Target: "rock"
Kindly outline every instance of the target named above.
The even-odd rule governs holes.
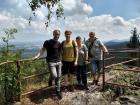
[[[21,105],[21,102],[17,102],[13,105]]]
[[[130,96],[122,96],[117,99],[122,105],[140,105],[140,98],[138,98]]]
[[[89,93],[82,91],[84,92],[76,92],[71,94],[67,93],[63,96],[67,96],[62,99],[65,100],[67,99],[69,103],[70,102],[72,103],[69,105],[109,105],[109,102],[104,98],[102,93],[99,92]]]
[[[110,102],[113,100],[115,93],[113,91],[109,90],[105,92],[103,92],[103,94],[104,98]]]
[[[112,102],[111,101],[111,105],[121,105],[120,102],[116,101]]]

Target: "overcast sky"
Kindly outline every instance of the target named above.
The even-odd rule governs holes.
[[[51,21],[50,27],[46,30],[45,27],[44,22],[47,11],[44,7],[43,7],[37,11],[37,17],[34,17],[34,19],[31,23],[30,27],[28,23],[28,18],[30,17],[31,13],[31,11],[26,1],[27,0],[0,0],[0,37],[2,37],[2,30],[5,28],[9,28],[14,27],[18,29],[18,32],[14,41],[19,42],[26,42],[30,41],[30,40],[34,42],[37,41],[44,41],[44,40],[52,38],[52,31],[55,29],[59,29],[61,30],[61,34],[60,41],[64,40],[64,30],[70,30],[73,32],[72,37],[74,38],[78,35],[82,36],[83,37],[88,38],[88,31],[92,31],[96,32],[97,37],[104,41],[115,40],[125,40],[129,39],[131,35],[130,32],[134,27],[137,27],[139,33],[140,31],[140,0],[62,0],[62,3],[64,7],[66,20],[62,20],[64,19],[57,20],[54,17]],[[0,42],[2,42],[1,39]]]

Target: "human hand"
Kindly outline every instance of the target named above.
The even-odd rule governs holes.
[[[84,64],[88,64],[90,62],[86,60],[85,62],[84,60]]]
[[[105,56],[108,56],[109,54],[109,52],[105,52]]]
[[[75,61],[74,64],[74,66],[77,66],[77,61]]]
[[[40,59],[36,56],[31,59],[34,60]]]

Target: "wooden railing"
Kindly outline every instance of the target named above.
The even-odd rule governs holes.
[[[103,67],[102,65],[103,69],[103,73],[102,80],[103,80],[102,82],[103,90],[105,89],[105,85],[108,85],[106,84],[111,85],[125,87],[140,89],[140,87],[136,86],[129,86],[122,84],[118,83],[114,83],[108,82],[108,79],[106,82],[106,78],[105,76],[106,72],[104,72],[108,69],[111,69],[111,67],[123,64],[124,65],[131,62],[136,62],[136,66],[135,67],[134,65],[135,69],[112,69],[115,70],[129,72],[140,72],[140,67],[139,69],[140,64],[139,66],[140,60],[140,50],[138,49],[120,49],[114,50],[115,49],[109,51],[110,54],[119,53],[123,54],[126,53],[124,54],[129,53],[129,54],[132,53],[130,54],[135,53],[137,57],[138,58],[126,57],[120,57],[112,56],[114,57],[105,58],[105,54],[107,53],[103,52]],[[106,66],[106,65],[104,64],[110,60],[115,61],[116,58],[121,59],[128,59],[130,60],[126,60],[118,63],[111,64]]]
[[[105,70],[111,68],[113,66],[120,64],[125,64],[129,62],[137,61],[137,63],[136,67],[139,67],[139,63],[140,59],[139,60],[140,51],[137,49],[122,49],[118,51],[117,51],[113,49],[109,50],[110,55],[111,54],[116,53],[137,53],[137,58],[125,57],[120,57],[112,56],[107,58],[106,56],[105,58],[105,52],[103,52],[103,63],[102,68],[103,66],[102,78],[102,82],[103,90],[105,89],[105,85],[107,84],[111,85],[115,85],[120,86],[134,88],[139,88],[140,90],[140,87],[132,86],[128,86],[116,83],[112,83],[105,81],[106,79],[105,74],[106,74]],[[25,62],[25,64],[28,60],[30,63],[30,60],[33,64],[34,60],[30,59],[22,59],[24,60],[9,61],[0,63],[0,66],[12,64],[15,64],[16,66],[16,74],[17,74],[16,78],[18,82],[17,85],[19,90],[18,91],[19,93],[16,100],[20,101],[21,96],[30,93],[30,92],[25,93],[21,93],[21,83],[20,72],[21,68],[20,63]],[[30,78],[34,78],[35,77],[45,75],[49,73],[47,72],[43,73],[42,73],[28,76],[23,78],[25,80]],[[135,70],[131,69],[126,70],[122,69],[112,69],[115,70],[119,70],[136,72],[140,72],[140,70],[138,69]],[[130,59],[125,61],[114,63],[111,63],[113,62],[114,62],[116,58],[121,59]],[[110,61],[112,62],[110,63],[112,64],[106,65],[104,64],[109,61]],[[8,94],[5,89],[5,97],[6,99],[6,95]],[[41,58],[37,60],[42,60],[42,59],[44,60],[45,58]],[[5,71],[5,77],[6,75],[6,69]],[[5,86],[6,88],[6,84],[5,82]],[[32,90],[31,92],[33,92]]]
[[[6,90],[7,85],[6,81],[7,82],[8,73],[7,75],[7,66],[11,65],[15,65],[16,67],[16,73],[12,75],[16,75],[15,76],[17,82],[17,86],[16,84],[17,88],[17,93],[14,94],[17,94],[16,98],[12,101],[20,101],[22,94],[24,95],[26,93],[21,93],[21,81],[26,80],[32,78],[40,76],[47,74],[49,73],[47,71],[43,73],[32,75],[25,77],[21,78],[23,79],[21,80],[20,76],[21,76],[20,74],[21,70],[21,63],[25,62],[26,64],[27,61],[32,63],[38,60],[43,60],[46,58],[41,58],[36,60],[30,59],[17,60],[13,61],[8,61],[0,63],[0,71],[2,67],[4,71],[3,70],[4,76],[5,80],[4,78],[5,87],[4,85],[5,88],[4,93],[5,98],[4,96],[5,100],[3,101],[6,102],[9,100],[7,98],[9,94],[7,88]]]

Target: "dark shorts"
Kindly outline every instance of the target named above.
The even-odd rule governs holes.
[[[75,71],[76,67],[74,66],[74,62],[72,62],[62,61],[62,66],[63,64],[62,69],[62,75],[71,74],[75,74]]]

